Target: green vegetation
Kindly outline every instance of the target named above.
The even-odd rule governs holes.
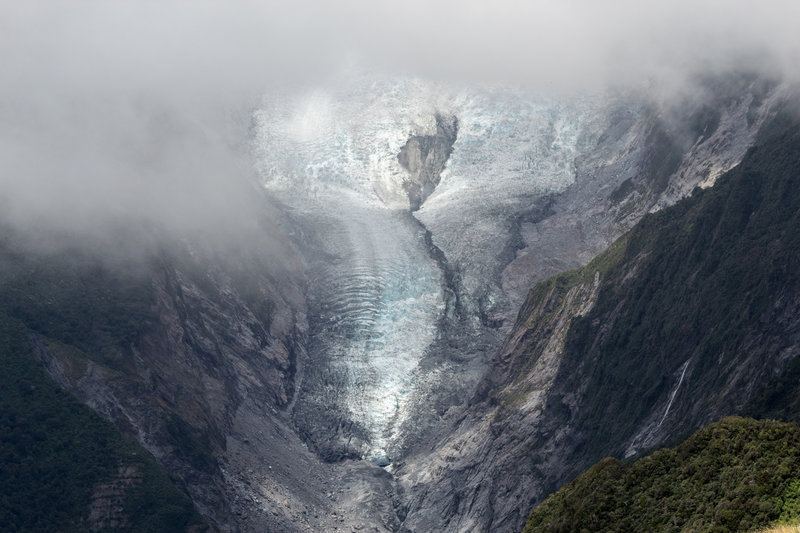
[[[662,449],[627,466],[614,458],[606,458],[551,496],[533,511],[524,532],[633,532],[646,531],[677,532],[681,531],[716,532],[750,531],[776,522],[797,520],[800,516],[800,430],[795,424],[730,417],[702,429],[674,449]]]
[[[800,127],[796,124],[749,152],[740,166],[719,179],[714,188],[699,191],[670,208],[646,217],[616,245],[616,252],[598,257],[607,262],[596,304],[589,313],[574,320],[565,340],[565,355],[547,407],[553,419],[566,420],[585,437],[569,460],[572,465],[586,465],[606,455],[621,455],[626,442],[658,405],[663,407],[683,364],[690,362],[686,380],[669,413],[676,421],[672,433],[694,429],[706,422],[710,413],[731,414],[737,385],[765,392],[782,346],[791,345],[792,322],[800,297]],[[747,409],[749,414],[763,416],[786,406],[792,396],[775,397],[763,392],[760,405]],[[589,278],[599,268],[592,263],[581,270],[559,276],[532,290],[541,292],[556,284]],[[744,365],[752,369],[739,384],[732,384],[730,369]],[[575,391],[581,391],[578,409],[565,408]],[[795,391],[797,380],[784,379],[784,392]],[[786,370],[800,375],[799,363],[792,363]],[[731,391],[728,401],[721,396],[726,389]],[[718,391],[716,397],[704,391]]]
[[[123,437],[115,427],[59,388],[32,358],[28,329],[16,319],[0,313],[0,361],[3,371],[0,376],[0,522],[4,531],[85,531],[92,497],[98,486],[114,480],[121,467],[130,466],[137,472],[136,480],[127,491],[124,514],[129,522],[128,531],[181,531],[193,525],[202,525],[202,521],[188,496],[176,488],[168,476],[151,455],[131,440]]]
[[[588,282],[596,272],[601,271],[597,300],[588,314],[574,318],[564,341],[564,353],[541,419],[553,421],[529,447],[532,462],[543,461],[539,453],[556,427],[569,427],[561,479],[547,480],[549,490],[606,456],[623,456],[636,437],[684,436],[712,420],[733,413],[800,421],[800,358],[795,357],[800,325],[797,318],[800,307],[800,126],[795,113],[783,110],[737,167],[720,178],[712,189],[698,190],[675,206],[647,216],[610,250],[586,267],[551,278],[533,289],[521,316],[530,330],[525,337],[535,339],[550,326],[547,311],[560,305],[570,288]],[[674,450],[661,450],[629,467],[615,459],[605,459],[548,499],[532,513],[527,531],[743,531],[798,520],[800,509],[800,447],[798,427],[781,423],[727,419],[699,432]],[[529,351],[531,361],[538,357],[536,350]]]
[[[116,370],[133,371],[129,348],[146,327],[154,321],[152,288],[149,279],[137,269],[105,264],[103,258],[96,257],[84,250],[68,249],[56,254],[21,252],[20,248],[7,238],[0,241],[0,311],[18,320],[33,332],[91,355],[101,364]]]
[[[800,358],[796,357],[789,362],[783,372],[769,382],[764,388],[750,403],[743,414],[750,416],[777,419],[800,423]]]
[[[584,267],[560,273],[537,284],[530,290],[523,310],[537,305],[556,295],[559,304],[563,303],[563,298],[570,290],[579,285],[593,284],[596,273],[604,279],[608,273],[615,269],[625,256],[628,243],[628,234],[621,237]],[[548,312],[535,317],[536,322],[549,318]],[[529,328],[536,326],[535,322],[530,321],[526,324]],[[551,312],[556,309],[547,308]]]
[[[207,529],[188,496],[177,488],[166,472],[145,449],[121,434],[117,428],[61,389],[34,359],[34,343],[45,343],[72,355],[65,366],[95,361],[109,373],[134,371],[132,349],[144,330],[154,322],[152,287],[143,265],[113,265],[83,249],[47,254],[21,250],[8,230],[0,239],[0,467],[0,527],[5,531],[85,531],[98,524],[97,516],[90,524],[89,512],[98,490],[127,476],[117,497],[122,530],[131,531],[174,531]],[[99,525],[113,530],[112,524],[99,518]]]

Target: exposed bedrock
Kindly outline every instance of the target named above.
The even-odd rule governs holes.
[[[367,78],[301,95],[268,95],[253,116],[252,143],[261,182],[278,212],[260,233],[239,235],[240,251],[205,249],[194,241],[171,243],[148,264],[142,290],[152,297],[146,331],[131,346],[130,368],[116,369],[100,358],[72,363],[65,347],[42,338],[40,357],[64,387],[139,439],[184,482],[200,509],[224,531],[273,530],[483,531],[520,529],[531,505],[573,472],[559,449],[579,443],[583,435],[563,433],[557,411],[545,411],[546,400],[561,369],[562,342],[572,319],[590,312],[598,297],[595,273],[568,288],[558,287],[524,303],[532,284],[553,274],[585,264],[649,212],[673,203],[738,164],[771,111],[775,86],[757,86],[754,81],[708,83],[702,95],[668,107],[626,94],[557,101],[508,90],[448,88],[419,81]],[[687,389],[694,362],[672,371],[667,392]],[[676,402],[657,411],[662,429],[682,408],[679,391]],[[564,389],[565,410],[578,406]]]
[[[432,135],[413,135],[399,152],[397,157],[399,164],[409,172],[409,179],[402,184],[408,194],[411,210],[416,211],[432,192],[438,184],[457,137],[458,129],[458,119],[454,116],[447,116],[437,113],[435,117],[436,125],[436,133]]]
[[[601,339],[625,337],[608,333],[630,294],[627,287],[618,291],[618,300],[605,300],[603,317],[593,316],[608,271],[625,252],[625,241],[621,241],[588,267],[553,278],[530,291],[513,328],[466,405],[448,412],[437,435],[405,457],[393,472],[409,498],[403,531],[519,531],[533,505],[605,454],[631,454],[680,434],[690,424],[701,424],[739,409],[753,391],[740,372],[723,371],[708,361],[708,373],[721,384],[713,395],[702,389],[712,378],[705,376],[689,385],[697,360],[670,352],[669,364],[648,349],[646,361],[631,359],[612,368],[602,366],[611,350],[604,348]],[[660,116],[651,114],[628,122],[626,128],[612,126],[598,140],[598,146],[629,134],[629,152],[609,158],[592,151],[578,159],[576,183],[553,199],[550,215],[537,222],[523,222],[520,226],[525,245],[504,273],[505,287],[513,280],[521,281],[579,265],[581,255],[640,219],[643,213],[673,202],[692,186],[716,179],[719,170],[735,167],[780,105],[780,93],[757,85],[737,86],[738,96],[730,95],[731,88],[712,85],[717,98]],[[776,345],[745,339],[746,348],[724,352],[746,362],[739,368],[758,369],[758,386],[765,384],[765,375],[778,370],[792,351],[779,348],[764,358],[754,348]],[[565,359],[565,344],[575,321],[597,337],[580,345],[593,350],[591,359],[575,356]],[[637,278],[638,265],[646,259],[644,255],[629,261],[615,277],[621,285],[637,279],[647,288],[651,277]],[[796,343],[792,306],[778,308],[774,310],[788,313],[782,320],[793,333],[788,343]],[[648,378],[628,380],[619,374],[640,366],[648,368]],[[634,415],[634,404],[650,402],[643,415]],[[669,339],[686,348],[686,337],[673,334]],[[592,380],[607,384],[601,396]],[[606,416],[613,403],[616,417]],[[674,260],[679,265],[685,258],[679,254]],[[570,262],[553,264],[548,259]],[[616,371],[618,382],[609,380]]]

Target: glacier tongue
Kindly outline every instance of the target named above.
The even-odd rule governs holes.
[[[379,461],[391,455],[390,447],[398,439],[398,431],[408,412],[406,404],[414,389],[412,373],[435,336],[440,316],[444,309],[441,274],[436,264],[428,255],[421,229],[408,215],[369,205],[354,205],[351,201],[338,204],[333,201],[327,204],[346,217],[329,221],[323,237],[324,260],[312,264],[311,325],[313,370],[307,371],[299,400],[301,410],[311,408],[316,411],[300,418],[318,426],[334,433],[342,418],[357,423],[366,433],[361,442],[350,441],[343,453],[356,452]],[[335,412],[327,415],[328,421],[316,415],[321,411],[329,411],[333,405]]]
[[[326,460],[366,456],[383,465],[402,448],[407,427],[413,431],[415,410],[440,379],[446,387],[467,390],[476,378],[474,367],[469,375],[448,363],[451,373],[438,372],[444,366],[420,368],[435,341],[442,339],[447,290],[456,290],[467,315],[457,335],[462,343],[491,327],[477,317],[489,313],[503,319],[511,315],[499,282],[502,269],[512,258],[503,253],[512,237],[514,219],[537,199],[563,190],[575,180],[575,158],[596,140],[595,132],[601,131],[602,112],[587,101],[563,105],[508,91],[471,89],[457,91],[411,79],[362,78],[340,86],[299,95],[267,95],[254,117],[254,145],[264,186],[289,209],[305,229],[297,239],[306,254],[309,273],[310,326],[308,356],[294,414],[301,434]],[[398,162],[398,154],[411,136],[435,135],[437,113],[458,117],[458,136],[438,186],[412,217],[405,182],[409,174]],[[459,287],[450,287],[440,259],[432,255],[426,231],[461,280]]]

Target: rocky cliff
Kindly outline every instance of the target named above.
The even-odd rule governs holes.
[[[784,374],[792,373],[799,345],[797,311],[800,298],[794,265],[798,262],[796,185],[800,170],[800,128],[786,125],[797,112],[789,107],[765,128],[760,144],[749,151],[742,163],[705,190],[699,189],[673,207],[648,216],[586,267],[559,275],[534,286],[522,308],[510,337],[499,351],[466,409],[451,414],[450,423],[433,446],[408,460],[399,477],[409,493],[415,493],[404,527],[408,530],[519,530],[534,503],[605,455],[628,457],[729,414],[764,412],[764,397],[770,397]],[[783,404],[773,397],[771,406]],[[791,403],[791,392],[782,401]]]
[[[440,182],[442,172],[452,152],[454,144],[457,138],[458,126],[458,118],[451,116],[447,117],[436,113],[436,133],[432,135],[413,135],[401,149],[397,156],[398,163],[409,172],[408,180],[404,183],[404,187],[409,197],[410,210],[417,210]]]
[[[24,234],[10,240],[6,251],[13,315],[30,329],[36,357],[62,386],[144,445],[185,487],[202,513],[223,531],[303,531],[372,528],[378,531],[519,530],[531,506],[602,453],[636,452],[679,432],[688,416],[682,394],[697,380],[699,359],[673,345],[655,358],[663,366],[625,363],[643,369],[642,387],[628,382],[622,369],[608,391],[601,351],[580,351],[600,345],[642,309],[625,313],[623,302],[640,270],[670,263],[647,247],[662,219],[647,213],[673,203],[735,166],[760,136],[782,98],[779,86],[750,77],[702,81],[703,91],[668,105],[627,94],[557,102],[503,90],[451,91],[416,81],[358,81],[354,88],[279,104],[267,98],[252,120],[253,145],[266,195],[250,195],[263,208],[252,224],[221,229],[212,241],[197,235],[169,235],[155,227],[124,223],[103,242],[75,245],[58,235],[54,245],[27,246]],[[708,381],[730,392],[724,402],[697,407],[725,415],[738,384],[765,405],[775,405],[754,384]],[[613,396],[622,382],[633,397],[645,399],[629,425],[606,437],[630,398]],[[585,264],[643,217],[652,233],[630,233],[587,266],[528,287],[550,275]],[[695,289],[703,287],[702,269],[682,281]],[[700,256],[700,247],[676,252],[678,258]],[[671,342],[684,333],[684,324],[664,335]],[[717,185],[690,199],[716,197]],[[646,279],[667,279],[653,269]],[[775,320],[791,321],[787,311]]]
[[[102,531],[113,530],[140,531],[211,531],[209,525],[200,515],[185,491],[187,487],[176,477],[171,477],[151,454],[109,422],[62,390],[35,360],[49,346],[61,352],[70,352],[64,361],[74,371],[86,362],[83,351],[90,339],[85,332],[94,328],[93,341],[101,343],[133,333],[139,326],[120,320],[118,300],[123,294],[112,292],[115,301],[93,300],[98,312],[61,300],[65,296],[79,300],[88,296],[64,287],[77,281],[68,274],[69,267],[48,270],[48,261],[26,254],[20,257],[18,248],[11,246],[7,231],[0,241],[0,358],[3,370],[0,380],[0,456],[3,460],[0,520],[8,531]],[[120,368],[112,343],[108,343],[103,351],[107,364]],[[106,280],[95,285],[94,296],[116,282]],[[92,317],[95,325],[63,323],[62,320],[81,320]],[[129,298],[127,310],[136,310],[137,304]]]
[[[35,355],[59,384],[140,442],[182,482],[202,512],[224,530],[235,528],[232,492],[225,486],[226,441],[244,403],[256,405],[265,414],[286,406],[292,398],[305,327],[302,269],[289,244],[267,233],[230,235],[227,244],[181,240],[135,224],[113,230],[101,242],[89,243],[65,234],[52,239],[60,244],[45,243],[42,234],[31,236],[7,231],[4,250],[3,301],[12,317],[23,322],[30,332]],[[128,243],[128,251],[112,245],[113,241]]]

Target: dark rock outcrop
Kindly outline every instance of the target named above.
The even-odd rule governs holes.
[[[113,236],[119,242],[139,242],[130,256],[104,243],[96,246],[66,238],[67,246],[39,249],[26,247],[25,240],[12,238],[2,252],[8,276],[9,298],[22,298],[17,305],[11,300],[10,313],[30,329],[35,355],[60,385],[140,442],[184,485],[202,513],[224,530],[238,530],[231,506],[234,495],[223,475],[228,438],[242,403],[257,404],[264,419],[270,419],[293,398],[295,377],[302,353],[305,318],[302,265],[296,253],[278,234],[262,227],[254,234],[231,235],[227,242],[207,243],[161,235],[157,232],[133,225]]]
[[[605,131],[584,132],[577,155],[564,155],[576,181],[557,193],[521,195],[486,211],[480,197],[464,212],[445,204],[423,217],[448,182],[438,183],[457,140],[459,122],[452,116],[436,115],[436,134],[411,136],[396,160],[408,173],[403,184],[412,212],[397,213],[335,193],[325,198],[326,213],[314,207],[217,243],[152,236],[132,271],[124,275],[93,250],[77,268],[60,270],[72,252],[56,257],[41,299],[24,300],[19,317],[29,322],[37,357],[64,388],[143,443],[185,486],[202,512],[224,531],[301,531],[373,527],[380,531],[502,531],[519,529],[532,505],[601,455],[634,453],[709,419],[755,405],[759,392],[795,355],[794,341],[757,332],[719,350],[718,369],[694,349],[702,333],[687,321],[657,340],[658,327],[641,333],[640,351],[652,358],[619,357],[608,367],[608,360],[637,316],[647,317],[650,292],[671,281],[682,260],[703,258],[705,242],[654,262],[650,239],[669,251],[674,243],[656,231],[663,219],[645,215],[685,197],[698,184],[710,185],[751,147],[770,109],[766,97],[747,84],[738,96],[685,103],[676,111],[638,105],[612,111]],[[397,355],[393,362],[415,362],[403,377],[414,381],[414,397],[401,410],[399,398],[388,426],[366,425],[385,402],[354,402],[351,391],[381,389],[382,368],[363,354],[386,356],[400,337],[392,325],[409,310],[425,318],[403,332],[403,341],[425,331],[431,340]],[[708,201],[696,199],[680,208],[703,223],[675,229],[695,236],[706,230],[733,239],[757,210],[755,203],[721,204],[710,215],[684,207]],[[795,327],[798,304],[792,292],[778,294],[775,309],[743,310],[751,321],[773,324],[780,336]],[[547,276],[582,265],[644,217],[651,233],[626,237],[586,267],[528,287]],[[701,263],[684,278],[681,304],[694,302],[707,273],[718,267]],[[741,226],[715,231],[714,220],[732,210]],[[423,296],[436,302],[428,316],[408,304]],[[758,199],[760,192],[742,177],[746,198]],[[492,222],[485,234],[466,227],[475,222]],[[777,240],[752,253],[761,257],[780,244]],[[431,288],[424,296],[413,292],[425,281]],[[481,257],[458,248],[469,242]],[[628,308],[634,293],[640,295],[639,307]],[[749,280],[771,288],[769,277]],[[688,394],[703,396],[696,404],[683,399]],[[789,156],[775,152],[768,156],[783,161]],[[486,361],[502,342],[487,370]]]
[[[409,174],[408,180],[403,182],[403,186],[408,195],[411,210],[416,211],[433,191],[439,183],[441,174],[451,153],[458,134],[458,121],[456,117],[437,114],[435,118],[436,122],[436,133],[432,135],[416,135],[411,137],[398,154],[397,159],[401,166],[407,170]]]
[[[520,530],[533,504],[604,456],[631,456],[730,414],[771,414],[765,407],[781,404],[769,395],[783,374],[796,375],[796,357],[800,351],[800,285],[797,277],[800,198],[796,193],[800,170],[800,126],[794,125],[749,151],[740,166],[718,179],[716,185],[644,220],[586,267],[559,275],[533,287],[509,338],[497,355],[466,409],[451,414],[450,423],[436,442],[407,461],[398,474],[405,489],[412,497],[404,527],[409,531],[427,529],[447,531]]]

